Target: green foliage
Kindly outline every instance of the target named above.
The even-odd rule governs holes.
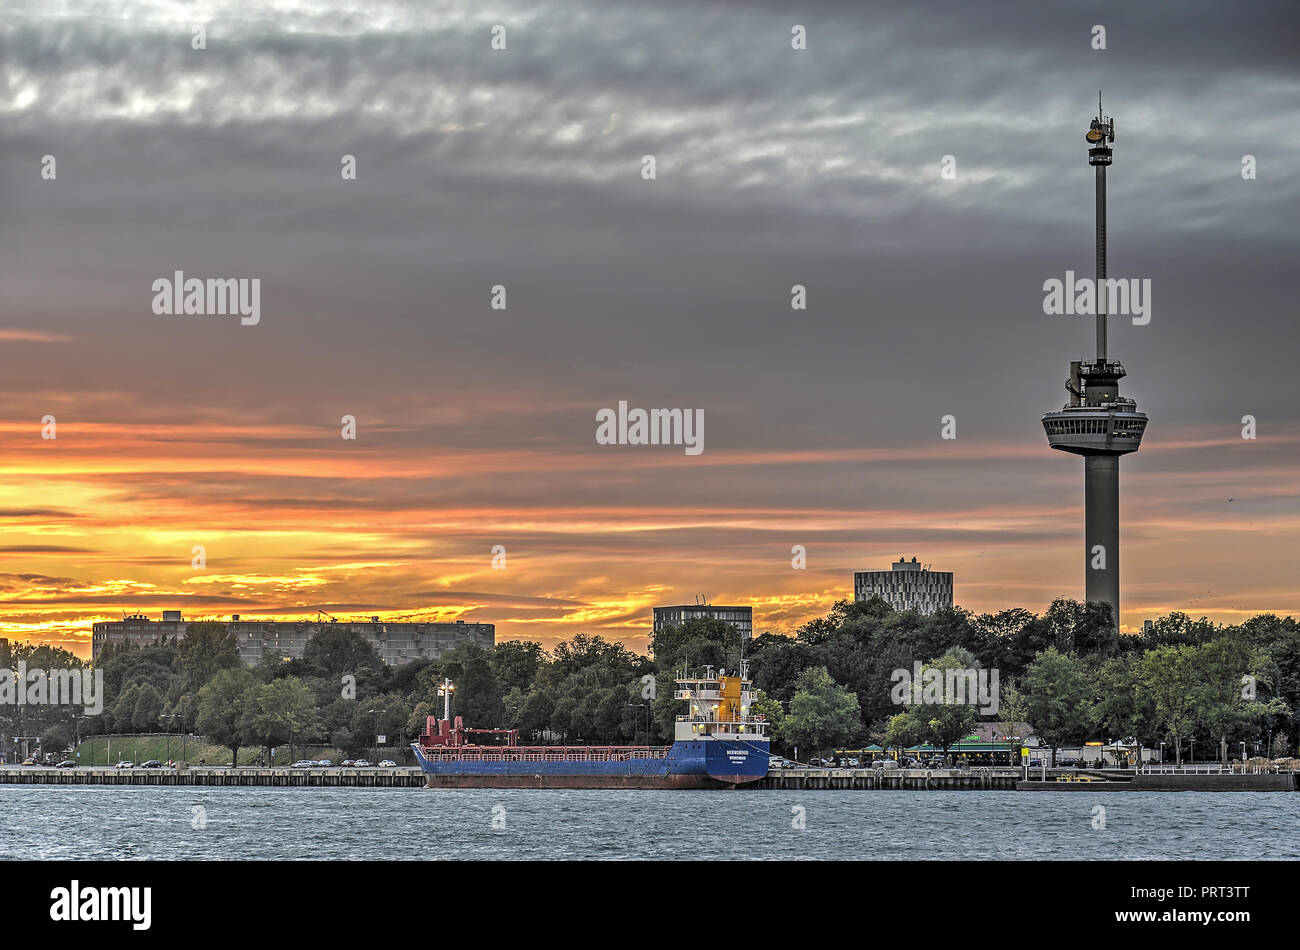
[[[917,716],[906,711],[890,717],[878,741],[883,748],[900,752],[924,742],[929,727]]]
[[[256,682],[251,672],[243,666],[219,671],[198,693],[197,728],[217,743],[230,749],[234,758],[234,764],[238,765],[238,750],[245,740],[244,720],[245,716],[245,697],[256,689]]]
[[[181,671],[182,689],[187,692],[195,692],[208,682],[218,671],[235,667],[239,664],[238,647],[234,636],[229,632],[226,624],[217,622],[195,622],[188,625],[186,636],[176,645],[175,662]]]
[[[316,732],[317,712],[311,692],[302,681],[294,677],[287,677],[247,687],[239,701],[242,707],[242,715],[239,721],[239,733],[244,742],[259,744],[267,750],[268,761],[271,747],[292,743]]]
[[[1091,680],[1085,663],[1073,654],[1063,653],[1053,646],[1039,654],[1031,664],[1021,682],[1026,714],[1036,733],[1048,742],[1053,752],[1064,743],[1086,741],[1091,703]]]
[[[1053,746],[1088,739],[1134,738],[1149,745],[1167,741],[1179,756],[1188,739],[1215,742],[1221,755],[1244,741],[1264,745],[1270,735],[1291,747],[1300,729],[1300,628],[1294,618],[1263,614],[1237,626],[1221,626],[1177,612],[1156,621],[1149,635],[1119,635],[1112,630],[1105,607],[1058,600],[1041,617],[1020,608],[976,616],[958,609],[924,615],[872,602],[839,602],[792,637],[764,634],[742,646],[760,695],[753,710],[767,716],[773,741],[818,749],[872,734],[885,745],[949,744],[971,731],[977,718],[970,702],[900,708],[891,694],[894,673],[932,656],[931,667],[999,670],[1001,721],[1024,721]],[[537,642],[509,641],[488,649],[466,644],[439,658],[386,668],[366,640],[346,627],[324,628],[306,644],[302,660],[269,659],[252,670],[239,664],[235,642],[221,622],[192,623],[184,640],[106,649],[94,664],[104,675],[104,714],[86,719],[77,708],[37,706],[25,708],[21,728],[54,744],[109,732],[199,731],[239,756],[239,746],[330,743],[352,755],[368,751],[376,732],[409,740],[444,708],[436,687],[447,676],[455,682],[453,712],[473,727],[517,727],[524,742],[670,743],[682,702],[673,699],[674,678],[682,669],[737,668],[742,645],[732,625],[702,617],[653,634],[653,656],[641,656],[601,636],[581,634],[547,654]],[[56,646],[12,643],[0,662],[49,669],[82,667],[83,661]],[[1254,696],[1242,696],[1242,676],[1253,677]],[[11,734],[19,725],[0,708]]]
[[[363,677],[377,675],[383,664],[381,658],[373,646],[360,635],[349,627],[326,625],[308,640],[303,650],[302,662],[308,675],[338,680],[345,674],[356,676],[359,682]]]
[[[796,681],[794,695],[777,735],[785,744],[818,751],[827,747],[846,743],[860,731],[858,699],[853,694],[836,684],[824,667],[813,667],[800,674]]]

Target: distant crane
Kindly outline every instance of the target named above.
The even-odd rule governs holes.
[[[316,611],[318,618],[322,615],[329,618],[330,623],[338,623],[338,618],[319,608]]]

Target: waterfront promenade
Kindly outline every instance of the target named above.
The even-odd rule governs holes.
[[[1005,767],[966,769],[830,769],[808,768],[775,770],[748,787],[757,789],[918,791],[933,790],[1095,791],[1290,791],[1299,789],[1296,773],[1164,772],[1138,773],[1130,769],[1087,770],[1073,769],[1030,770],[1027,780],[1024,768]],[[425,777],[419,768],[316,768],[308,769],[203,767],[146,769],[11,767],[0,768],[0,784],[52,785],[248,787],[424,787]]]
[[[119,769],[98,767],[65,769],[29,766],[0,768],[0,784],[100,785],[258,787],[422,787],[425,783],[423,771],[414,767],[382,768],[315,768],[311,769],[226,767],[150,768]]]

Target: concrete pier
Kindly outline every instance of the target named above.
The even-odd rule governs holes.
[[[1292,791],[1300,788],[1296,773],[1134,774],[1133,770],[1090,771],[1067,769],[1030,770],[1028,781],[1022,768],[928,769],[807,769],[777,769],[745,788],[789,790],[852,790],[911,791],[940,790],[1078,791]],[[187,769],[149,769],[0,767],[0,784],[240,787],[424,787],[425,775],[419,768],[316,768],[312,769],[191,767]]]
[[[312,769],[191,767],[186,769],[152,768],[115,769],[111,768],[66,768],[23,767],[0,769],[0,784],[105,785],[159,786],[282,787],[423,787],[425,774],[418,768],[316,768]]]
[[[946,769],[786,769],[770,771],[768,776],[748,787],[775,789],[951,790],[1014,790],[1022,770],[1006,768],[978,768],[966,770]]]

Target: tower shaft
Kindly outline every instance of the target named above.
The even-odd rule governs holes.
[[[1085,480],[1086,547],[1085,552],[1086,601],[1090,603],[1102,602],[1110,605],[1114,621],[1118,625],[1119,611],[1119,480],[1120,457],[1116,455],[1092,455],[1084,456]]]
[[[1119,455],[1086,455],[1084,459],[1085,475],[1085,578],[1086,602],[1108,602],[1117,630],[1119,620]],[[1107,272],[1107,224],[1106,163],[1098,162],[1095,167],[1096,293],[1096,362],[1103,365],[1107,360],[1107,295],[1105,291]]]

